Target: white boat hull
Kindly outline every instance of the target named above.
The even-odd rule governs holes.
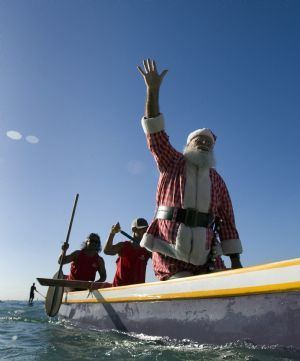
[[[66,292],[59,312],[59,316],[83,327],[92,327],[100,330],[105,329],[114,329],[122,331],[169,337],[180,339],[188,339],[202,343],[223,344],[244,339],[248,339],[257,344],[266,345],[277,344],[285,346],[292,346],[300,349],[300,259],[236,270],[169,281],[89,291],[71,292]]]

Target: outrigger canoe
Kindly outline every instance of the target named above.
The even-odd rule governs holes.
[[[260,345],[279,345],[300,348],[300,258],[274,263],[177,279],[161,282],[156,282],[111,288],[95,289],[95,284],[79,281],[76,288],[89,288],[86,290],[69,292],[65,288],[58,314],[59,318],[70,320],[73,324],[83,327],[91,327],[98,330],[109,329],[160,336],[167,336],[178,339],[189,339],[200,343],[221,344],[246,339]],[[39,279],[40,284],[59,287],[70,286],[65,280]]]

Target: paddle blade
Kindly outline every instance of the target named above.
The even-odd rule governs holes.
[[[45,301],[45,306],[46,314],[51,317],[55,317],[58,312],[61,304],[64,291],[64,288],[59,286],[49,286],[48,289]],[[64,276],[62,272],[58,272],[52,277],[58,279],[63,279]]]

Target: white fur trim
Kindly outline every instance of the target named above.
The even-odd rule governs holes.
[[[209,251],[206,246],[207,242],[206,239],[206,235],[207,229],[203,227],[188,227],[184,224],[180,224],[177,233],[175,251],[176,249],[177,258],[191,264],[198,265],[202,265],[206,263]]]
[[[192,139],[197,136],[201,134],[201,135],[205,135],[210,137],[212,140],[214,145],[215,141],[215,140],[211,131],[207,128],[200,128],[202,129],[198,129],[189,134],[189,135],[187,139],[187,144],[189,144]]]
[[[186,176],[185,186],[183,204],[183,208],[196,208],[196,194],[197,188],[196,186],[197,168],[196,166],[189,162],[186,162],[186,166],[185,170]]]
[[[240,240],[238,239],[231,239],[229,240],[225,240],[221,242],[221,244],[222,250],[224,255],[228,255],[238,253],[238,254],[242,253],[242,245]]]
[[[184,261],[185,262],[189,263],[190,254],[192,250],[192,243],[191,245],[192,233],[191,228],[184,225],[185,224],[180,224],[176,237],[176,244],[175,248],[176,250],[177,258]]]
[[[152,252],[154,251],[173,258],[177,258],[176,252],[173,244],[168,244],[168,243],[160,239],[155,237],[151,234],[147,233],[145,233],[139,245],[147,249]]]
[[[196,228],[192,228],[193,238],[192,244],[193,244],[192,250],[190,256],[190,263],[197,265],[202,265],[206,263],[210,250],[207,246],[207,228],[201,227],[194,227]]]
[[[208,212],[210,203],[211,195],[211,181],[209,173],[209,169],[205,169],[199,168],[189,162],[186,162],[186,178],[183,204],[184,208],[196,208],[198,211],[206,213]]]
[[[140,246],[146,248],[151,252],[155,251],[167,256],[195,265],[202,265],[206,263],[209,252],[209,249],[206,249],[206,228],[201,227],[191,228],[181,224],[179,227],[176,239],[176,243],[175,245],[167,243],[166,241],[159,239],[148,233],[144,234],[144,235],[141,241]]]
[[[143,117],[141,121],[143,129],[145,133],[145,134],[149,134],[156,133],[160,131],[164,130],[164,118],[163,114],[161,114],[156,117],[152,118],[147,118]]]

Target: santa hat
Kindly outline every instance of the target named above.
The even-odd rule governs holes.
[[[208,136],[212,139],[213,143],[214,144],[217,138],[216,136],[210,129],[206,128],[200,128],[202,129],[198,129],[189,134],[188,138],[187,139],[187,144],[189,144],[191,140],[195,137],[200,135],[204,135]]]

